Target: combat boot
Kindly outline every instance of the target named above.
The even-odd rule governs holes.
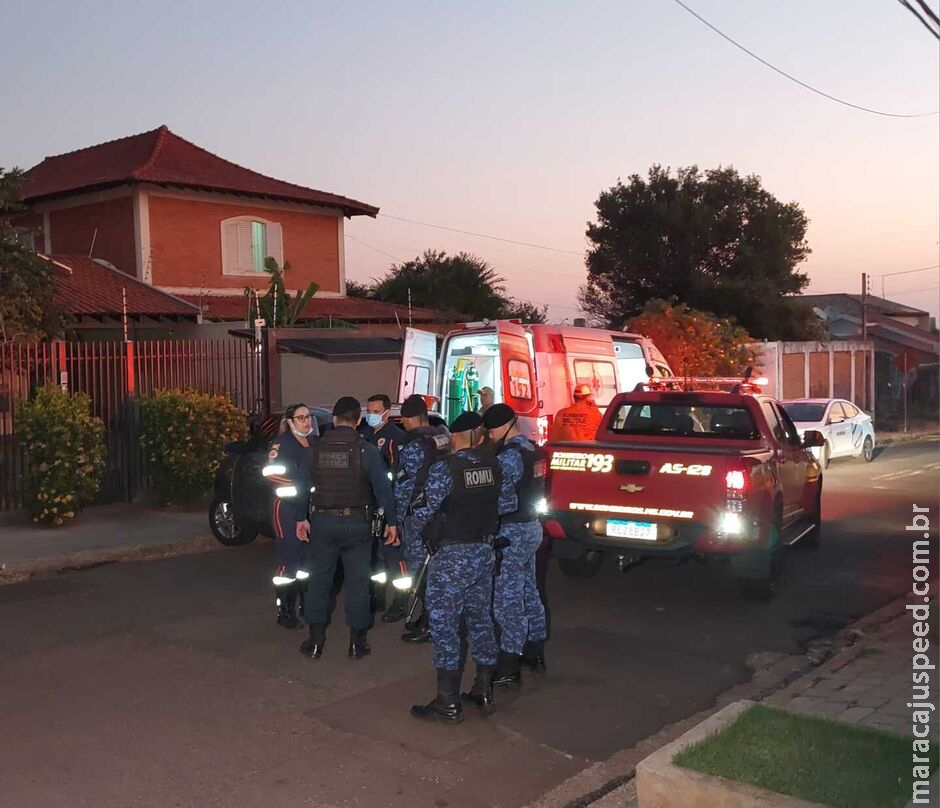
[[[539,673],[545,673],[547,669],[544,656],[544,650],[545,640],[527,642],[524,646],[521,661],[525,665],[534,672]]]
[[[517,689],[521,683],[521,658],[519,655],[510,653],[500,650],[498,655],[496,667],[492,683],[496,687],[505,687],[509,689]]]
[[[371,653],[371,647],[367,641],[367,631],[363,629],[359,630],[350,630],[350,641],[348,654],[351,659],[358,660],[366,656]]]
[[[430,641],[431,635],[427,613],[424,611],[417,621],[413,624],[413,628],[402,635],[401,639],[406,642],[413,644],[426,643]]]
[[[495,666],[478,664],[474,683],[470,691],[461,694],[462,700],[476,704],[483,715],[491,715],[495,710],[495,703],[492,686]]]
[[[277,624],[288,629],[296,629],[301,627],[301,623],[296,614],[296,604],[297,596],[296,583],[291,583],[286,585],[275,587],[277,610]]]
[[[460,723],[463,719],[462,707],[459,694],[460,680],[460,670],[453,670],[437,669],[437,697],[425,705],[416,705],[411,708],[411,714],[416,718],[424,720],[433,720],[437,719],[455,724]]]
[[[300,653],[309,658],[317,661],[322,655],[325,645],[325,636],[326,624],[322,623],[309,624],[310,637],[301,644],[300,649]]]

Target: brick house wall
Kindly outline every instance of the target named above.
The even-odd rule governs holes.
[[[136,277],[136,246],[133,196],[129,195],[112,199],[48,210],[50,236],[49,252],[66,255],[88,256],[93,244],[92,257],[106,260],[119,270]]]

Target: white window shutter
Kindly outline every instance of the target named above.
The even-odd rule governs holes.
[[[283,267],[284,259],[284,254],[282,236],[282,228],[280,224],[272,222],[266,222],[266,228],[267,250],[268,256],[272,257],[277,263],[279,267]]]
[[[235,220],[224,220],[221,224],[222,254],[222,269],[223,273],[230,273],[239,271],[238,252],[238,232],[237,228],[238,222]]]
[[[252,224],[250,219],[244,219],[236,221],[237,231],[237,248],[238,256],[237,267],[239,272],[252,272],[254,264],[253,258],[252,239]]]

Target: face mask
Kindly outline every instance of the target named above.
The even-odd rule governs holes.
[[[378,427],[382,423],[383,419],[385,413],[374,413],[369,412],[365,416],[366,423],[373,428]]]
[[[312,424],[304,430],[298,429],[291,422],[291,431],[295,436],[304,438],[309,436],[313,431]]]

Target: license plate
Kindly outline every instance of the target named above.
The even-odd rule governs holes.
[[[652,523],[608,519],[606,526],[606,534],[611,537],[625,538],[649,541],[657,541],[657,525]]]

